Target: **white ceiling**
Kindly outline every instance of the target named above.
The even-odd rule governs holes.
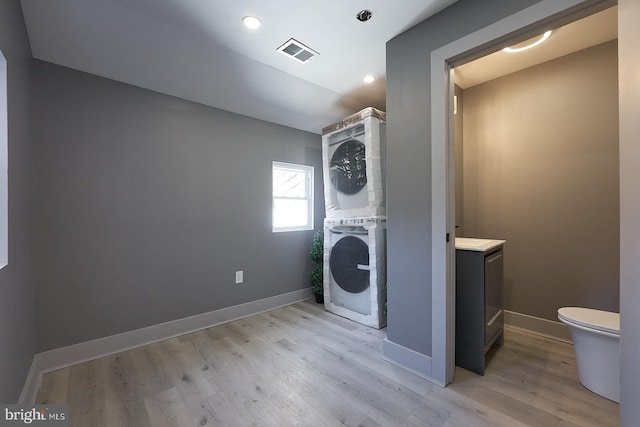
[[[26,25],[35,58],[252,117],[320,134],[323,127],[367,106],[385,109],[385,46],[387,41],[458,0],[402,0],[402,6],[387,0],[208,0],[21,0]],[[509,54],[499,51],[456,68],[455,80],[463,89],[618,37],[616,7],[556,29],[545,43],[526,52]],[[292,37],[320,53],[310,63],[302,64],[276,52],[277,48]],[[259,16],[263,26],[255,31],[246,30],[240,21],[247,15]],[[373,18],[365,24],[356,20],[355,15],[362,9],[372,10]],[[368,86],[362,80],[365,74],[374,74],[378,79]]]
[[[35,58],[252,117],[316,133],[329,124],[366,106],[385,108],[385,44],[390,39],[458,0],[402,0],[402,4],[385,0],[209,0],[21,0],[26,25]],[[277,52],[277,48],[292,37],[320,53],[308,64],[301,64]],[[245,15],[259,16],[263,26],[254,32],[244,28],[241,21]],[[354,17],[362,9],[372,10],[373,18],[364,24]],[[365,74],[377,75],[378,81],[366,86],[362,80]]]
[[[464,89],[514,72],[600,44],[617,38],[617,7],[613,7],[553,30],[551,36],[541,44],[528,50],[516,53],[507,53],[500,50],[469,63],[456,67],[454,75],[456,84]]]

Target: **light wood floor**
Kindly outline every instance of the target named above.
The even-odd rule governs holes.
[[[458,367],[453,385],[442,389],[381,359],[382,340],[386,333],[360,325],[326,312],[313,302],[304,302],[227,324],[127,351],[45,374],[37,403],[69,403],[71,426],[231,426],[390,426],[545,426],[615,426],[619,424],[618,405],[583,389],[578,380],[572,346],[510,329],[506,331],[505,347],[491,349],[486,375],[482,377]]]

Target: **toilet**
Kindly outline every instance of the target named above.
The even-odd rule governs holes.
[[[576,307],[563,307],[558,310],[558,319],[568,325],[574,345],[580,381],[586,388],[599,395],[615,402],[620,402],[620,350],[619,346],[620,326],[620,314],[616,313],[592,309]]]

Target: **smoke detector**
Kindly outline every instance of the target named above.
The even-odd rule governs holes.
[[[297,61],[302,63],[306,63],[312,60],[315,56],[319,55],[319,53],[298,41],[292,38],[276,49],[277,51]]]
[[[356,19],[361,22],[365,22],[371,19],[373,15],[373,13],[369,10],[364,9],[366,10],[362,10],[356,15]]]

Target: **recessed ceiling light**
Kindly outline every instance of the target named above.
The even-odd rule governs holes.
[[[375,76],[371,75],[366,75],[363,79],[364,82],[368,84],[374,82],[375,80]]]
[[[242,19],[244,26],[250,29],[256,29],[260,27],[261,26],[261,22],[259,18],[252,16],[246,16]]]
[[[549,38],[550,34],[551,36],[552,31],[547,31],[539,38],[533,42],[529,44],[523,46],[517,47],[507,47],[502,50],[505,52],[510,53],[514,53],[524,51],[539,45]]]

